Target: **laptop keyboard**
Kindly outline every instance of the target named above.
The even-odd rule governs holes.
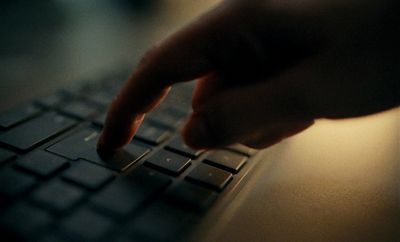
[[[105,119],[107,106],[111,101],[121,83],[127,77],[122,74],[115,74],[101,80],[88,83],[81,87],[60,91],[0,114],[0,233],[8,241],[178,241],[184,238],[219,200],[234,189],[249,170],[252,157],[256,154],[255,150],[239,145],[213,151],[194,150],[184,144],[179,135],[179,128],[190,112],[191,85],[186,84],[175,86],[168,98],[153,112],[148,114],[133,141],[124,148],[106,157],[99,155],[96,151],[96,144]]]

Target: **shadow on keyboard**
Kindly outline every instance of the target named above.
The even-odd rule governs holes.
[[[96,152],[96,143],[106,115],[106,109],[118,88],[112,80],[125,80],[125,75],[114,75],[101,81],[93,82],[71,90],[64,90],[38,99],[31,103],[10,110],[0,115],[0,227],[2,239],[24,241],[181,241],[190,232],[215,203],[227,194],[227,190],[233,190],[249,168],[248,164],[256,151],[246,147],[238,145],[215,151],[193,150],[185,145],[178,134],[179,128],[190,110],[191,85],[180,85],[174,88],[171,94],[160,107],[148,115],[133,141],[126,147],[107,157],[101,156]]]

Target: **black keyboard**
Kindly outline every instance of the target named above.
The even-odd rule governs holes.
[[[190,98],[193,88],[191,84],[182,84],[175,87],[163,104],[147,116],[132,142],[123,149],[106,157],[99,156],[96,151],[96,144],[104,122],[107,107],[121,84],[127,77],[123,74],[115,74],[94,82],[90,82],[77,88],[59,91],[8,111],[0,115],[0,231],[2,241],[185,241],[185,237],[218,201],[235,189],[244,176],[250,169],[255,150],[238,145],[219,150],[207,151],[193,150],[185,145],[179,136],[179,128],[190,112]]]

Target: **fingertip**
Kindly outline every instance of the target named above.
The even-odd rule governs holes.
[[[111,140],[106,130],[103,130],[101,133],[97,143],[97,151],[102,154],[107,154],[111,153],[117,149],[119,147],[116,147],[114,143]]]
[[[141,124],[143,120],[145,115],[143,114],[129,115],[125,115],[121,118],[109,112],[103,129],[98,140],[97,145],[97,150],[100,152],[104,152],[109,153],[121,148],[129,143],[132,139],[137,130]]]
[[[97,150],[101,151],[102,150],[106,149],[107,145],[105,141],[104,140],[104,136],[103,131],[100,135],[100,136],[97,143]]]

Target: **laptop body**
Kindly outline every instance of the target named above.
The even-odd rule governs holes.
[[[190,228],[185,236],[176,235],[176,241],[315,241],[396,241],[399,237],[399,190],[398,186],[399,158],[399,111],[397,109],[363,118],[339,121],[322,120],[305,132],[258,153],[244,166],[239,181],[229,184],[224,192],[200,218],[193,222],[190,215],[187,223]],[[185,1],[177,2],[155,1],[154,5],[137,5],[118,7],[108,3],[59,6],[53,3],[25,6],[8,5],[15,12],[23,11],[26,15],[26,21],[9,18],[15,22],[4,23],[4,30],[17,29],[15,33],[4,39],[2,82],[1,94],[2,98],[1,109],[6,110],[54,92],[59,88],[77,86],[87,81],[85,77],[98,79],[109,70],[126,65],[119,60],[134,60],[153,42],[182,25],[192,17],[214,4],[212,0],[199,3]],[[41,18],[32,13],[41,10],[45,13]],[[141,240],[133,235],[128,240]],[[73,134],[65,133],[66,138]],[[8,149],[8,145],[1,148]],[[93,77],[92,73],[99,74]]]

